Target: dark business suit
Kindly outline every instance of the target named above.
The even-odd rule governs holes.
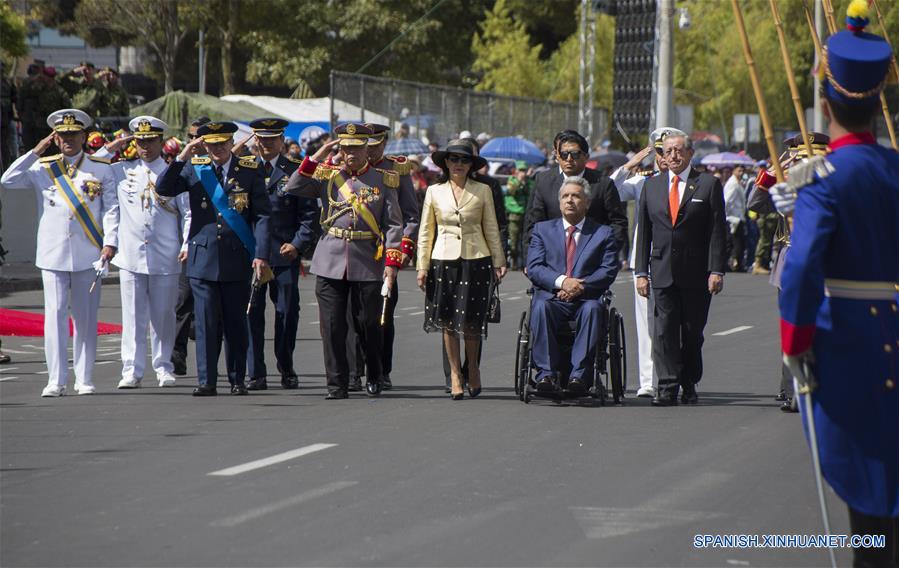
[[[628,221],[617,190],[609,177],[601,175],[598,171],[586,167],[582,176],[590,183],[591,203],[587,213],[588,218],[601,225],[610,225],[620,249],[627,241],[627,233]],[[528,250],[533,226],[540,221],[562,218],[558,194],[565,177],[558,166],[538,173],[535,177],[535,186],[530,196],[525,215],[523,250]]]
[[[702,378],[702,358],[703,330],[706,324],[711,297],[708,287],[709,273],[724,273],[727,261],[726,242],[727,229],[724,211],[723,188],[718,178],[691,169],[686,179],[675,223],[672,227],[668,202],[671,176],[667,175],[655,176],[647,180],[639,203],[638,242],[636,276],[650,275],[655,300],[653,328],[653,364],[659,377],[659,397],[675,397],[681,384],[687,393]]]
[[[528,276],[535,286],[531,307],[531,326],[533,341],[533,361],[538,371],[536,381],[550,375],[558,377],[567,362],[563,362],[556,338],[557,330],[571,320],[576,321],[576,336],[572,347],[569,378],[583,379],[587,387],[592,386],[592,377],[586,376],[594,361],[597,342],[600,333],[602,313],[601,297],[614,281],[619,269],[617,244],[610,226],[598,224],[586,217],[578,240],[571,277],[584,279],[584,293],[573,302],[566,302],[556,296],[555,280],[567,271],[566,250],[566,232],[562,219],[540,222],[533,227],[528,254]]]
[[[289,177],[300,165],[280,155],[269,174],[265,162],[257,158],[258,167],[266,175],[266,188],[271,205],[270,228],[270,263],[275,279],[263,285],[253,294],[251,311],[247,318],[250,339],[247,356],[249,377],[254,378],[265,378],[267,373],[264,357],[266,290],[275,306],[274,347],[278,370],[282,377],[295,375],[293,359],[300,309],[300,302],[298,285],[300,256],[314,244],[321,232],[318,220],[319,209],[316,200],[286,194],[284,190]],[[280,247],[286,243],[293,245],[300,254],[292,262],[280,254]]]
[[[228,172],[223,172],[224,190],[231,200],[237,194],[245,199],[246,207],[239,213],[253,231],[256,242],[254,254],[247,251],[238,236],[212,204],[193,166],[211,165],[208,157],[192,158],[192,163],[174,160],[157,180],[156,188],[159,195],[171,197],[189,191],[192,218],[188,238],[188,258],[186,262],[186,274],[193,290],[198,374],[199,384],[215,387],[217,380],[217,363],[221,349],[222,329],[224,334],[229,382],[233,385],[245,380],[247,344],[246,308],[249,298],[253,258],[268,260],[270,253],[269,217],[271,208],[264,186],[262,171],[254,162],[232,157]]]

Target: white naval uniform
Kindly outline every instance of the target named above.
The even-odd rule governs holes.
[[[119,206],[119,248],[112,262],[120,269],[123,327],[121,351],[123,365],[122,378],[139,381],[143,378],[147,354],[147,332],[150,325],[152,352],[152,366],[158,378],[172,374],[171,354],[175,339],[175,310],[181,266],[177,258],[180,250],[187,250],[182,235],[188,235],[190,219],[189,197],[186,192],[175,198],[159,198],[154,191],[156,179],[168,166],[161,157],[150,163],[137,159],[113,164],[112,169],[115,176]]]
[[[92,264],[100,258],[100,249],[90,240],[73,212],[61,196],[51,176],[33,151],[29,151],[14,162],[3,174],[0,182],[6,189],[33,189],[37,196],[39,221],[37,236],[36,266],[41,269],[45,302],[44,345],[49,375],[48,386],[65,386],[68,374],[67,349],[69,331],[68,316],[70,311],[74,324],[73,352],[76,390],[81,386],[93,386],[92,373],[96,355],[97,331],[97,314],[100,298],[100,282],[91,294],[89,290],[96,276]],[[66,166],[78,163],[78,169],[72,178],[75,191],[81,192],[85,181],[100,181],[102,192],[91,200],[86,194],[83,199],[103,233],[103,246],[117,246],[117,203],[114,177],[109,164],[95,161],[83,153],[71,158],[63,157]]]
[[[651,324],[649,316],[649,309],[650,299],[639,295],[636,291],[636,278],[634,279],[635,317],[636,322],[638,362],[640,388],[645,390],[650,389],[657,390],[658,380],[653,371],[652,352]],[[646,177],[642,176],[629,177],[629,172],[621,166],[609,176],[617,188],[621,202],[633,201],[638,205]],[[628,262],[632,270],[635,265],[635,257],[638,245],[639,228],[635,226],[633,241]]]

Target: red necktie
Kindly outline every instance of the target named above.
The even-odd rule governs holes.
[[[679,177],[675,175],[672,180],[672,181],[669,193],[669,207],[672,226],[674,225],[677,218],[679,207],[679,195],[678,191],[679,181]]]
[[[577,226],[569,226],[567,230],[566,251],[566,275],[570,277],[572,274],[574,264],[576,248],[576,242],[574,238],[574,235],[577,229]]]

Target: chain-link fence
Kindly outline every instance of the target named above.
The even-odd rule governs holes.
[[[529,98],[506,96],[438,85],[412,82],[336,71],[331,72],[331,124],[353,120],[389,124],[395,130],[403,123],[409,127],[411,136],[422,137],[442,145],[461,131],[468,130],[475,136],[483,131],[492,136],[521,136],[533,141],[541,141],[549,145],[557,132],[564,129],[576,129],[578,124],[578,109],[576,104]],[[593,111],[593,145],[608,136],[608,114],[606,109],[596,107]]]

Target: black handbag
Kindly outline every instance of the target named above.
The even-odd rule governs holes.
[[[487,312],[487,323],[500,323],[501,319],[501,304],[498,290],[500,285],[497,281],[491,284],[491,292],[489,304]]]

